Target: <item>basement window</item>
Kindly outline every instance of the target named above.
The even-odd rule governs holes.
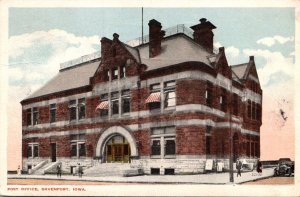
[[[158,168],[151,168],[151,175],[160,175],[160,169]]]
[[[165,171],[165,173],[163,174],[168,175],[174,175],[175,174],[175,170],[172,168],[166,168]]]

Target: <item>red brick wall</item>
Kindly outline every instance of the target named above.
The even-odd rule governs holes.
[[[134,138],[135,138],[138,145],[138,148],[139,156],[149,156],[151,154],[150,139],[150,131],[145,129],[146,130],[141,130],[135,131],[133,132]]]
[[[48,123],[50,122],[50,113],[49,115],[50,111],[48,110],[50,110],[49,106],[42,106],[44,107],[40,107],[38,108],[39,112],[39,124]]]
[[[141,88],[139,89],[132,89],[131,92],[131,111],[133,112],[141,110],[147,110],[149,109],[148,104],[145,103],[145,102],[147,98],[150,94],[150,92],[149,88]],[[139,108],[140,106],[140,110]]]
[[[95,96],[97,97],[87,98],[86,99],[86,118],[93,118],[97,116],[96,109],[95,111],[96,107],[100,104],[100,96]]]
[[[65,121],[69,120],[69,102],[64,102],[62,103],[57,103],[56,117],[57,121]]]
[[[187,127],[177,127],[176,130],[176,154],[183,155],[201,155],[205,154],[205,127],[189,126]]]
[[[176,103],[177,105],[192,104],[205,104],[206,100],[205,98],[205,94],[206,86],[205,87],[206,82],[201,80],[178,80],[176,84]]]

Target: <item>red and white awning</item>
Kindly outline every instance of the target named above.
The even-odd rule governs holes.
[[[100,103],[96,108],[96,110],[101,109],[108,109],[109,105],[108,101],[104,101]]]
[[[156,93],[151,93],[148,97],[145,102],[148,103],[161,102],[161,93],[159,92],[154,92]]]

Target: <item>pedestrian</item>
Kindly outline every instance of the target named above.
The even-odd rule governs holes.
[[[61,178],[61,165],[60,163],[57,167],[57,177]]]
[[[82,178],[83,170],[82,165],[81,167],[79,162],[78,166],[79,164],[78,169],[78,174],[80,178]]]
[[[257,161],[257,167],[256,168],[258,169],[256,169],[259,174],[263,173],[262,172],[262,164],[259,158]]]
[[[21,175],[21,171],[20,166],[19,164],[17,171],[17,175]]]
[[[239,159],[237,159],[236,164],[237,174],[237,178],[240,174],[241,177],[241,173],[242,163]]]

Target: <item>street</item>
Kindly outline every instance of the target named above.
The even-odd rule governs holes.
[[[279,185],[294,184],[294,177],[270,177],[270,178],[258,180],[244,183],[241,184],[243,185]]]

